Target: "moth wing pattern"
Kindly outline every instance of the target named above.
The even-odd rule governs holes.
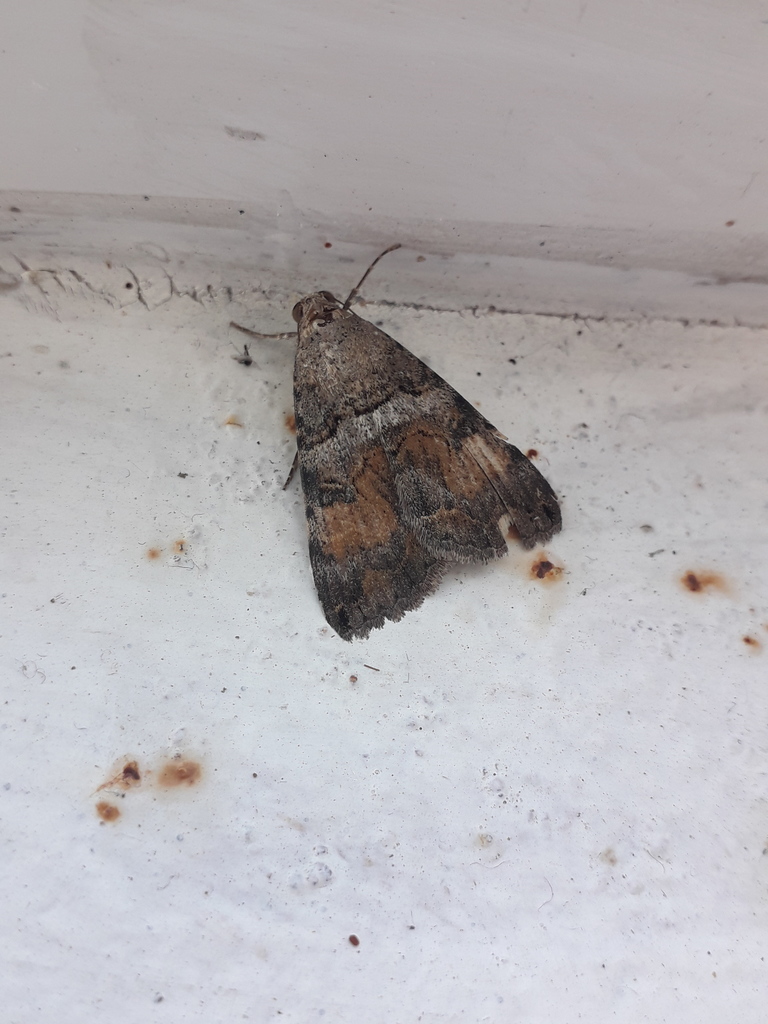
[[[443,574],[444,562],[422,545],[401,517],[394,473],[383,450],[379,447],[362,451],[346,462],[307,468],[306,462],[301,462],[311,566],[317,590],[327,621],[343,639],[362,638],[389,619],[395,621],[420,604],[437,586]]]
[[[547,481],[525,455],[501,436],[494,426],[438,375],[429,370],[435,392],[442,391],[446,399],[443,414],[415,421],[386,443],[393,464],[403,516],[427,549],[445,559],[461,562],[484,562],[507,553],[507,543],[499,525],[506,520],[514,526],[525,548],[548,541],[562,526],[558,501]]]
[[[394,339],[341,305],[326,292],[305,297],[294,312],[299,324],[294,381],[294,399],[300,467],[309,534],[310,559],[317,590],[328,622],[345,639],[366,637],[370,631],[416,607],[437,587],[448,561],[485,562],[508,551],[500,525],[505,518],[514,524],[525,547],[548,540],[561,526],[560,509],[552,488],[530,461],[452,387]]]

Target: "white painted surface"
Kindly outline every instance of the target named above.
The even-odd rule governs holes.
[[[357,223],[345,226],[319,221],[297,224],[291,232],[283,232],[274,216],[257,206],[219,201],[8,193],[0,195],[7,230],[0,234],[0,279],[10,288],[43,271],[60,280],[84,281],[118,305],[124,301],[124,277],[140,279],[142,299],[152,308],[176,292],[200,296],[223,291],[244,298],[269,293],[289,310],[296,299],[318,288],[350,289],[353,276],[396,237],[404,249],[383,262],[366,288],[369,298],[434,309],[494,308],[506,312],[534,312],[595,318],[662,319],[761,326],[768,324],[768,248],[757,239],[729,235],[730,245],[721,244],[712,233],[696,236],[671,233],[622,241],[622,233],[526,227],[516,232],[512,256],[496,229],[460,241],[444,224],[407,226]],[[620,265],[610,253],[623,253]]]
[[[49,217],[49,193],[79,195],[80,232],[70,218],[53,230],[59,253],[75,249],[102,207],[82,196],[150,197],[219,212],[199,241],[210,274],[230,258],[233,229],[253,276],[283,288],[314,287],[323,267],[323,242],[352,247],[353,259],[394,240],[433,257],[462,259],[447,280],[440,262],[421,269],[421,283],[396,289],[397,301],[595,315],[658,316],[765,324],[768,304],[768,171],[766,142],[768,11],[760,0],[635,0],[577,0],[386,3],[294,0],[278,3],[146,0],[74,0],[66,6],[33,0],[4,11],[0,130],[4,143],[0,189],[24,196],[2,202]],[[52,227],[13,223],[8,226],[45,257]],[[177,240],[158,208],[153,243],[172,251]],[[116,200],[110,215],[116,234],[125,200]],[[234,229],[228,211],[246,210]]]
[[[225,325],[232,316],[275,323],[281,311],[226,303],[221,297],[173,298],[151,312],[135,301],[113,309],[84,285],[39,277],[3,297],[0,378],[4,455],[0,803],[3,831],[1,998],[8,1021],[74,1024],[99,1018],[132,1022],[422,1021],[604,1020],[759,1024],[764,1017],[766,900],[766,553],[768,367],[765,332],[662,324],[627,325],[496,315],[476,316],[369,307],[366,312],[451,380],[520,446],[538,448],[542,467],[563,497],[565,528],[548,552],[565,573],[550,587],[528,577],[531,555],[517,552],[495,566],[458,569],[420,609],[358,644],[345,644],[326,628],[312,587],[299,491],[280,489],[292,457],[289,343],[264,343],[248,371],[236,363]],[[163,762],[177,754],[203,765],[194,787],[163,791],[158,778]],[[691,594],[679,580],[691,569],[722,573],[725,588]],[[124,792],[110,779],[133,758],[143,781]],[[112,824],[97,819],[100,799],[122,811]]]
[[[5,441],[0,646],[0,815],[3,843],[0,1000],[12,1023],[365,1021],[369,1024],[600,1020],[763,1024],[766,897],[766,465],[768,460],[766,332],[648,321],[653,316],[766,324],[766,7],[734,0],[615,3],[356,3],[26,2],[3,11],[0,197],[0,413]],[[548,552],[566,573],[551,587],[529,579],[530,556],[453,573],[422,609],[353,646],[325,629],[310,579],[299,490],[280,490],[290,459],[290,345],[263,345],[248,372],[231,359],[230,318],[282,328],[296,291],[348,288],[380,244],[405,242],[370,282],[367,297],[452,309],[483,307],[631,318],[636,324],[368,306],[368,313],[448,378],[524,449],[532,445],[564,501],[565,529]],[[202,765],[197,785],[167,790],[159,784],[164,762],[178,755]],[[692,595],[679,581],[688,570],[717,573],[723,584]],[[142,784],[121,790],[114,773],[135,758]],[[99,822],[99,800],[121,810],[116,822]]]
[[[764,110],[768,107],[768,77],[765,73],[768,17],[764,4],[748,0],[614,3],[610,0],[553,0],[531,3],[485,0],[469,5],[441,0],[362,4],[348,0],[274,3],[146,0],[84,0],[63,6],[32,0],[7,12],[3,92],[17,101],[3,106],[2,137],[25,142],[6,150],[1,187],[45,191],[142,194],[281,202],[288,218],[313,211],[335,218],[362,216],[514,224],[706,230],[738,217],[745,231],[764,230],[768,208]]]

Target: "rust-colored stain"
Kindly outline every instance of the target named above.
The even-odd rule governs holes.
[[[158,784],[165,788],[173,788],[183,786],[193,786],[199,781],[202,775],[201,765],[197,761],[181,759],[174,759],[167,762],[160,771],[158,777]]]
[[[228,426],[232,426],[242,428],[243,424],[235,414],[232,414],[228,416],[223,425]]]
[[[725,227],[730,227],[734,226],[736,222],[732,219],[725,222]]]
[[[96,813],[103,822],[114,822],[120,817],[121,811],[115,806],[105,801],[101,801],[96,804]]]
[[[107,789],[115,796],[124,798],[129,791],[141,785],[156,785],[165,789],[194,786],[202,777],[202,767],[199,761],[178,756],[164,761],[158,771],[144,767],[140,770],[138,762],[134,760],[124,761],[114,775],[101,785],[96,792]],[[108,800],[101,800],[95,804],[96,813],[103,823],[116,820],[121,814],[120,809]]]
[[[137,761],[133,760],[127,762],[108,780],[98,787],[97,792],[107,788],[127,790],[140,784],[141,782],[141,775]]]
[[[742,639],[744,644],[750,648],[755,651],[762,649],[762,644],[757,638],[750,635],[744,635]]]
[[[512,524],[509,524],[507,531],[507,539],[511,541],[520,541],[520,534],[516,527]]]
[[[360,940],[355,934],[351,934],[348,938],[349,943],[354,947],[358,947],[360,944]]]
[[[358,677],[355,675],[350,675],[349,680],[350,682],[354,684],[358,681]]]
[[[182,554],[186,552],[186,541],[182,538],[175,540],[173,545],[173,549],[174,553],[178,554]]]
[[[325,242],[324,245],[325,248],[328,249],[332,247],[332,243],[328,242]]]
[[[531,564],[530,570],[530,574],[532,578],[551,582],[560,577],[564,571],[563,567],[556,565],[552,562],[543,554]]]
[[[146,556],[149,560],[155,560],[159,558],[162,553],[162,549],[157,547],[151,547],[147,549]]]
[[[539,454],[538,450],[534,448],[531,448],[526,451],[526,457],[529,459],[534,459],[538,458]]]
[[[286,414],[284,419],[285,425],[289,432],[295,435],[297,431],[296,422],[294,414],[290,413]]]
[[[715,589],[727,592],[728,586],[726,581],[723,576],[717,573],[709,571],[694,571],[690,570],[683,574],[680,581],[685,588],[690,591],[696,593],[705,591]]]
[[[126,764],[122,770],[121,777],[126,788],[136,783],[140,783],[141,778],[137,762],[135,761],[131,761]]]

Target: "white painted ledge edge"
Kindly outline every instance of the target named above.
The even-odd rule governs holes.
[[[207,291],[264,292],[275,297],[301,295],[321,287],[341,293],[352,286],[373,255],[396,240],[404,249],[385,260],[365,287],[367,299],[451,310],[492,307],[511,312],[635,320],[662,319],[759,327],[768,325],[768,235],[727,228],[705,232],[671,232],[523,224],[511,225],[350,219],[344,223],[331,222],[316,213],[302,213],[289,204],[282,208],[258,208],[251,204],[216,200],[0,191],[0,288],[13,290],[29,272],[73,273],[114,303],[145,300],[150,307],[164,292],[200,295]],[[125,295],[124,267],[137,277],[136,294]]]

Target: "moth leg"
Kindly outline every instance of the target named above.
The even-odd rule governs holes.
[[[286,490],[292,481],[298,467],[299,454],[297,449],[295,453],[294,457],[289,473],[283,486],[282,490]]]

